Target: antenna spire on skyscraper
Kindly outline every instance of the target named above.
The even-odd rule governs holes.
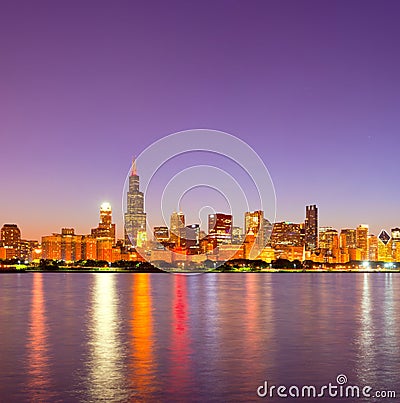
[[[131,176],[137,175],[136,164],[136,159],[137,158],[133,157],[132,161]]]

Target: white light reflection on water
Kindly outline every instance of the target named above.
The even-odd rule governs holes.
[[[366,384],[373,384],[375,379],[376,358],[375,351],[376,348],[375,343],[374,327],[372,315],[372,307],[370,283],[370,273],[364,273],[361,294],[361,308],[358,346],[359,350],[358,354],[360,358],[358,362],[363,364],[358,369],[358,376],[361,381]]]
[[[101,400],[110,401],[123,399],[126,400],[128,392],[125,387],[124,376],[123,351],[120,339],[120,335],[118,311],[118,296],[116,290],[116,274],[107,273],[94,275],[94,282],[92,290],[92,305],[90,314],[89,339],[88,384],[88,393],[90,397],[90,401],[97,401]]]

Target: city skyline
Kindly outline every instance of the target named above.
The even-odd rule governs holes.
[[[36,238],[68,223],[82,233],[94,219],[93,206],[107,199],[114,207],[119,205],[130,158],[160,138],[180,130],[201,127],[220,129],[241,138],[259,153],[270,172],[277,193],[277,219],[298,222],[303,218],[303,206],[314,203],[325,207],[320,224],[353,227],[367,221],[375,233],[400,221],[398,205],[400,190],[397,186],[397,162],[400,92],[399,84],[400,56],[397,43],[400,32],[397,16],[400,11],[400,2],[388,0],[381,4],[371,1],[357,2],[253,2],[251,7],[239,7],[239,3],[218,2],[159,4],[156,9],[149,4],[96,2],[96,7],[72,1],[61,5],[44,1],[41,8],[27,2],[21,5],[9,2],[3,6],[0,21],[2,59],[0,125],[2,156],[0,163],[1,191],[0,222],[19,223],[28,238]],[[122,209],[113,208],[117,224],[123,222]]]

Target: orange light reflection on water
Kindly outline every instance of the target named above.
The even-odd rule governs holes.
[[[44,398],[44,393],[47,399],[50,385],[49,370],[48,342],[46,320],[45,299],[43,289],[43,273],[34,273],[33,278],[32,299],[27,349],[28,353],[28,388],[33,400],[40,400]]]
[[[130,367],[130,378],[133,389],[139,390],[151,394],[155,387],[154,380],[154,342],[152,310],[151,287],[151,277],[147,274],[138,274],[133,275],[132,291],[131,328],[131,355],[132,359]]]

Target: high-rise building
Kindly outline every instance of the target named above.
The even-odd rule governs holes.
[[[83,236],[82,239],[81,244],[82,242],[81,258],[85,260],[96,260],[97,258],[97,242],[95,237],[89,235],[87,236]]]
[[[1,240],[4,246],[13,248],[18,251],[20,241],[21,239],[21,234],[20,230],[16,224],[4,224],[2,228],[1,229]]]
[[[115,224],[112,223],[112,209],[110,203],[106,202],[101,205],[100,210],[100,222],[97,228],[91,229],[91,235],[96,238],[105,237],[112,238],[115,244],[115,232],[116,234]]]
[[[57,260],[61,260],[62,258],[61,246],[62,240],[62,236],[61,234],[53,233],[52,235],[48,236],[44,236],[43,235],[41,245],[42,243],[42,255],[43,259]]]
[[[372,234],[368,235],[368,260],[373,261],[378,261],[379,257],[378,237]]]
[[[237,244],[242,244],[244,239],[243,229],[242,228],[238,226],[234,226],[232,230],[232,243]]]
[[[320,227],[319,230],[319,248],[329,250],[333,250],[333,249],[338,247],[339,246],[338,237],[338,231],[335,229],[331,227]]]
[[[306,207],[305,230],[305,245],[306,249],[312,251],[318,248],[318,209],[316,205],[310,205]]]
[[[112,238],[108,237],[100,237],[96,239],[97,260],[103,260],[109,262],[113,261],[112,260],[112,252],[113,242]]]
[[[400,228],[396,227],[398,228],[395,228],[391,229],[392,247],[392,253],[394,261],[399,262],[400,262]]]
[[[171,214],[170,221],[170,242],[175,244],[175,246],[180,247],[182,242],[181,242],[183,237],[184,239],[185,235],[185,215],[181,212],[174,212]]]
[[[212,240],[216,240],[217,245],[231,243],[232,239],[232,230],[233,222],[232,215],[225,214],[221,213],[214,214],[210,214],[208,217],[208,237]]]
[[[355,248],[357,247],[356,236],[356,229],[346,228],[345,229],[341,229],[340,238],[340,247],[343,248]]]
[[[153,234],[154,240],[160,243],[165,243],[169,241],[169,230],[167,226],[158,226],[153,228]]]
[[[129,186],[127,194],[127,210],[125,213],[125,241],[126,245],[131,245],[136,246],[142,242],[143,232],[146,232],[146,214],[144,211],[144,195],[139,188],[139,177],[136,170],[136,161],[133,160],[131,171],[129,178]]]
[[[82,235],[75,235],[74,228],[62,228],[61,234],[54,233],[49,236],[42,236],[42,256],[44,259],[59,260],[63,260],[66,262],[71,262],[76,261],[82,259]]]
[[[391,229],[391,237],[393,242],[400,242],[400,228],[395,228]]]
[[[299,247],[303,245],[302,229],[302,225],[297,223],[285,222],[274,223],[270,241],[272,247],[285,245],[290,246],[295,246]]]
[[[270,222],[264,217],[264,212],[260,210],[250,212],[245,212],[245,237],[254,236],[255,242],[255,246],[260,250],[263,248],[269,239],[272,231],[272,226]]]
[[[369,258],[368,241],[368,237],[369,229],[368,225],[367,225],[362,224],[357,227],[356,232],[356,241],[357,249],[358,247],[361,251],[361,260],[366,260]]]
[[[199,252],[200,240],[200,225],[198,224],[192,224],[185,227],[185,232],[182,247],[183,247],[190,253],[197,253]]]

